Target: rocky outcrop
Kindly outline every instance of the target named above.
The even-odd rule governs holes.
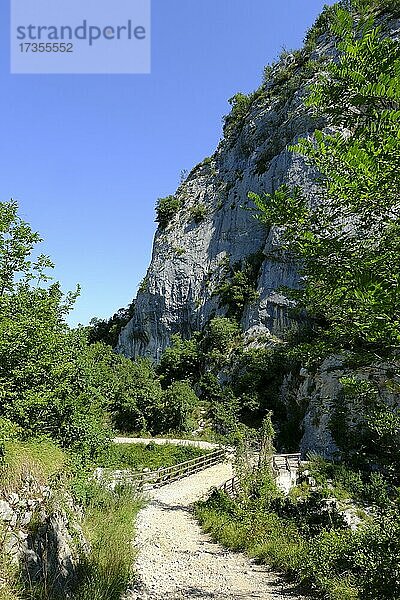
[[[117,350],[129,357],[149,356],[157,360],[170,341],[171,334],[178,332],[187,337],[204,326],[212,317],[227,312],[216,292],[220,282],[228,277],[230,269],[258,252],[264,254],[255,285],[259,298],[245,308],[242,318],[243,330],[249,335],[278,335],[288,323],[287,300],[280,291],[281,286],[296,287],[299,277],[290,262],[271,256],[279,242],[279,230],[267,228],[255,219],[249,208],[248,192],[273,192],[283,183],[301,188],[308,198],[315,198],[317,191],[314,173],[301,157],[288,151],[287,146],[303,136],[311,135],[317,125],[303,106],[304,95],[318,63],[330,47],[324,40],[317,48],[310,56],[305,53],[288,54],[271,70],[271,77],[247,102],[245,114],[238,116],[234,108],[225,125],[225,136],[214,155],[195,167],[175,193],[181,207],[164,229],[159,227],[155,236],[151,263],[137,296],[133,317],[120,334]]]
[[[45,583],[47,588],[67,594],[75,579],[79,558],[89,550],[79,523],[81,515],[68,496],[53,492],[49,486],[39,484],[33,477],[27,475],[18,490],[9,493],[3,492],[0,502],[0,515],[1,549],[21,570],[24,577],[31,583]]]
[[[396,413],[400,407],[400,364],[378,363],[365,366],[354,367],[345,356],[330,356],[313,372],[302,368],[298,378],[289,377],[282,387],[283,402],[292,394],[291,402],[295,401],[297,405],[307,407],[303,423],[303,435],[300,446],[303,457],[310,450],[329,459],[340,458],[343,451],[350,453],[359,449],[360,441],[364,437],[367,444],[370,436],[367,423],[374,413],[384,407],[389,412]],[[356,442],[356,446],[352,448],[352,437]]]

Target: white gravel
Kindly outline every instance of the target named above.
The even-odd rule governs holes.
[[[181,446],[190,446],[208,450],[218,449],[221,446],[215,443],[198,440],[175,439],[169,438],[137,438],[121,437],[117,437],[113,439],[114,443],[119,444],[127,444],[131,443],[140,444],[144,444],[153,443],[157,445],[162,445],[169,444]]]
[[[139,513],[135,543],[138,551],[136,566],[136,581],[126,595],[125,600],[178,600],[194,599],[217,600],[247,600],[260,599],[265,600],[300,599],[280,577],[241,554],[228,551],[204,534],[192,516],[190,505],[203,496],[213,487],[221,484],[232,476],[232,466],[228,464],[221,464],[167,486],[151,491],[149,504]]]

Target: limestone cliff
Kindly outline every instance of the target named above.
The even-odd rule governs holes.
[[[232,111],[225,120],[224,136],[215,153],[194,168],[172,198],[174,209],[156,231],[151,263],[136,300],[132,318],[121,332],[117,349],[128,357],[147,356],[157,360],[168,345],[172,334],[178,332],[188,338],[195,330],[201,330],[213,316],[227,314],[230,308],[221,292],[222,286],[249,263],[257,266],[252,276],[253,293],[239,316],[247,341],[267,342],[269,337],[278,337],[290,323],[289,300],[283,295],[282,287],[294,288],[300,284],[299,275],[284,253],[274,252],[280,246],[280,230],[275,227],[268,229],[253,217],[248,192],[271,193],[285,183],[289,188],[300,187],[311,205],[317,203],[319,195],[317,175],[301,156],[290,151],[289,147],[302,137],[312,137],[315,129],[330,126],[325,120],[315,121],[303,103],[310,85],[324,68],[326,61],[337,57],[334,41],[326,32],[326,13],[317,22],[307,39],[304,50],[284,54],[278,63],[267,68],[264,82],[258,90],[249,96],[238,94],[231,100]],[[326,456],[334,456],[343,451],[349,454],[359,451],[351,445],[356,430],[368,446],[370,433],[367,415],[371,407],[357,405],[343,381],[353,378],[357,385],[369,390],[364,397],[373,398],[382,409],[396,411],[399,405],[398,382],[390,373],[398,370],[398,364],[384,367],[375,364],[354,368],[339,356],[331,355],[310,371],[294,363],[281,388],[281,402],[288,417],[292,414],[302,438],[300,446],[304,454],[311,448]],[[390,36],[399,39],[399,15],[385,8],[378,17],[378,22]],[[390,382],[395,392],[386,390],[383,382]]]
[[[305,163],[303,158],[288,151],[287,147],[300,137],[312,134],[316,124],[304,107],[303,101],[308,85],[320,68],[325,54],[333,50],[323,36],[313,51],[305,50],[286,54],[271,68],[262,86],[251,96],[238,95],[232,102],[232,112],[226,119],[223,138],[214,154],[195,167],[174,194],[181,207],[163,230],[160,226],[156,232],[151,263],[136,300],[133,317],[121,333],[117,350],[129,357],[149,356],[157,360],[169,342],[171,334],[178,332],[187,337],[204,326],[211,317],[227,312],[216,293],[218,285],[233,267],[261,250],[263,257],[255,285],[259,298],[244,308],[241,325],[248,336],[256,334],[278,335],[287,323],[287,300],[279,291],[282,286],[296,286],[297,274],[289,264],[270,259],[271,250],[279,243],[279,230],[268,230],[255,219],[251,211],[245,210],[249,205],[248,192],[273,192],[284,182],[291,186],[300,186],[309,198],[316,196],[315,175]]]

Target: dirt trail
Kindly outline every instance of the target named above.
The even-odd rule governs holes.
[[[217,445],[219,444],[198,440],[177,439],[169,438],[138,438],[120,437],[116,437],[113,441],[117,444],[127,444],[131,443],[140,444],[144,444],[153,443],[157,445],[164,445],[169,444],[181,446],[188,446],[197,447],[202,449],[209,450],[217,449],[221,446]]]
[[[190,599],[207,600],[301,600],[280,577],[241,554],[232,553],[213,541],[203,533],[191,513],[190,505],[214,486],[221,484],[232,476],[232,468],[230,464],[221,464],[149,493],[151,499],[148,505],[138,515],[136,543],[138,554],[135,571],[137,575],[136,583],[126,595],[125,600],[186,600]]]

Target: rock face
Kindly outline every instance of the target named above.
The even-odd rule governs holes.
[[[301,284],[298,273],[283,252],[275,252],[280,246],[280,231],[276,227],[268,228],[255,219],[248,193],[272,193],[284,183],[290,188],[299,187],[311,205],[318,202],[317,174],[308,166],[302,157],[288,150],[299,138],[312,136],[315,129],[327,125],[324,121],[316,122],[307,111],[303,102],[309,86],[323,68],[324,60],[338,56],[332,40],[327,34],[321,34],[314,48],[286,54],[269,72],[268,77],[259,90],[249,97],[237,95],[232,103],[232,112],[226,119],[223,138],[214,154],[195,167],[173,196],[180,207],[165,226],[158,228],[155,237],[151,264],[138,294],[132,318],[120,334],[117,350],[128,357],[148,356],[157,361],[175,332],[189,338],[195,330],[201,330],[212,317],[227,314],[227,306],[222,303],[220,286],[253,257],[261,257],[253,286],[253,300],[247,303],[241,315],[241,325],[248,342],[265,343],[270,338],[278,337],[290,323],[290,303],[281,291],[283,287],[295,288]],[[283,402],[290,408],[290,402],[304,414],[302,452],[312,449],[328,457],[338,455],[340,432],[332,433],[332,422],[339,417],[334,413],[344,395],[340,379],[349,374],[339,357],[330,357],[314,373],[292,374],[281,388],[290,394],[288,398],[282,393]],[[360,406],[345,405],[347,419],[343,423],[343,430],[361,427]],[[384,15],[380,19],[382,25],[392,37],[399,39],[399,21]],[[399,404],[398,396],[387,400],[393,406]],[[385,399],[385,394],[380,391],[378,395]]]
[[[327,459],[340,458],[344,449],[349,453],[357,449],[362,438],[368,443],[370,435],[367,424],[372,415],[371,411],[380,407],[385,407],[389,414],[398,412],[400,405],[400,367],[398,363],[380,363],[357,367],[348,366],[344,356],[332,356],[325,359],[314,373],[302,369],[300,375],[301,383],[295,379],[282,387],[282,394],[291,393],[290,384],[292,384],[292,391],[296,396],[297,405],[307,407],[303,423],[303,436],[299,447],[304,457],[310,449]],[[359,390],[354,394],[345,393],[344,383],[345,379],[359,383]],[[355,448],[352,444],[352,438],[357,440]]]
[[[48,486],[40,485],[32,476],[26,475],[17,492],[8,493],[3,490],[0,502],[0,529],[2,536],[2,548],[14,563],[19,565],[23,574],[29,582],[43,583],[51,590],[67,593],[75,578],[79,560],[82,555],[88,552],[88,546],[79,524],[80,516],[71,499],[64,497],[61,505],[55,494]]]
[[[133,318],[121,332],[117,350],[128,357],[147,356],[157,360],[170,341],[171,334],[178,332],[187,337],[204,326],[212,316],[225,314],[227,308],[222,306],[216,292],[219,283],[226,277],[230,267],[259,252],[263,252],[263,260],[255,281],[259,299],[245,308],[242,320],[243,330],[248,334],[279,334],[288,321],[287,300],[279,291],[281,286],[296,286],[299,280],[295,270],[287,261],[272,260],[270,254],[279,244],[279,231],[272,227],[270,231],[254,217],[249,208],[248,192],[273,192],[284,182],[291,187],[299,186],[311,200],[317,194],[314,174],[301,156],[288,152],[287,147],[300,137],[311,135],[317,125],[304,108],[302,101],[311,78],[315,75],[315,66],[330,47],[323,40],[311,56],[287,54],[272,70],[271,79],[262,85],[249,101],[244,114],[238,117],[234,108],[225,125],[225,135],[214,155],[195,167],[175,193],[181,207],[164,229],[159,227],[156,233],[150,267],[138,293]],[[288,81],[284,81],[285,73],[291,73]],[[196,208],[203,213],[196,219]]]

